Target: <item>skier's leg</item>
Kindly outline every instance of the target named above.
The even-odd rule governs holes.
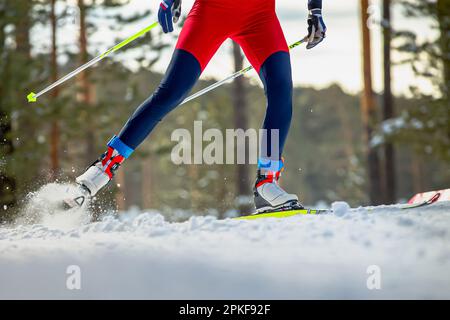
[[[133,115],[129,119],[118,136],[120,140],[132,149],[136,149],[141,143],[150,133],[159,121],[172,110],[181,103],[190,91],[197,81],[201,73],[200,65],[196,58],[190,53],[183,50],[177,49],[174,53],[170,64],[163,79],[153,95],[137,108]]]
[[[206,5],[202,2],[196,2],[188,16],[179,37],[176,48],[164,77],[154,94],[141,105],[137,109],[127,122],[118,136],[114,136],[108,144],[108,150],[83,174],[76,179],[77,183],[81,185],[88,192],[90,196],[94,195],[112,179],[114,172],[120,165],[149,134],[160,120],[183,101],[198,79],[201,73],[221,44],[228,36],[226,28],[221,28],[215,24],[219,23],[215,17],[220,15],[210,10],[217,10]]]
[[[259,74],[264,86],[265,93],[267,100],[267,106],[265,118],[263,124],[264,133],[261,143],[261,156],[276,161],[280,161],[290,126],[292,115],[292,97],[293,89],[290,58],[289,53],[283,51],[279,51],[268,57],[261,67]],[[271,141],[273,137],[275,141]]]
[[[108,143],[108,150],[96,161],[80,176],[76,178],[77,183],[81,185],[88,190],[90,195],[93,196],[113,178],[114,173],[125,159],[129,157],[136,148],[150,133],[159,121],[168,113],[180,104],[195,84],[201,73],[200,65],[196,58],[190,53],[183,50],[177,49],[174,53],[166,73],[163,79],[153,95],[137,108],[125,125],[118,136],[114,136]]]
[[[263,134],[260,149],[261,149],[258,164],[257,178],[255,183],[254,192],[255,205],[258,211],[272,210],[281,207],[302,207],[299,203],[296,195],[287,193],[279,186],[278,181],[284,166],[284,161],[281,156],[283,151],[290,125],[292,116],[292,93],[293,89],[291,71],[291,67],[289,53],[283,51],[279,51],[269,56],[262,65],[259,73],[264,86],[267,102],[266,114],[263,125]]]
[[[219,20],[220,13],[216,7],[200,2],[195,2],[185,22],[177,42],[176,48],[170,64],[161,83],[155,93],[138,108],[120,132],[119,137],[122,142],[134,149],[143,141],[163,117],[181,103],[197,81],[200,75],[224,40],[228,37],[228,30],[223,27],[224,21]]]
[[[253,17],[253,23],[249,23],[249,28],[234,36],[233,39],[240,44],[247,57],[259,74],[264,86],[267,102],[266,114],[263,125],[263,134],[261,138],[257,177],[254,188],[254,194],[255,206],[258,212],[273,210],[286,207],[301,207],[296,195],[286,193],[278,184],[279,177],[283,169],[284,163],[281,157],[289,129],[292,116],[292,77],[289,50],[280,25],[273,8],[270,8],[265,12]]]
[[[118,136],[114,136],[107,145],[108,149],[88,170],[76,179],[77,183],[85,187],[92,197],[113,178],[114,173],[125,159],[129,157],[135,149],[149,134],[160,120],[178,105],[179,105],[192,88],[198,79],[201,73],[200,65],[196,58],[190,53],[183,50],[177,49],[174,53],[171,62],[163,79],[154,94],[141,105],[137,109],[127,122]]]
[[[266,158],[278,161],[281,157],[290,124],[292,113],[292,80],[289,50],[284,35],[277,17],[272,6],[268,6],[265,10],[260,12],[256,15],[248,17],[249,22],[248,27],[232,37],[242,48],[248,59],[258,73],[264,85],[265,92],[267,99],[267,105],[266,116],[263,125],[266,133],[261,141],[260,156]],[[272,141],[271,137],[276,137],[278,134],[278,139]]]

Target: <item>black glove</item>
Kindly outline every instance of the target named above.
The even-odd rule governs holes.
[[[308,24],[308,35],[305,37],[309,40],[306,48],[309,49],[313,48],[321,42],[322,42],[325,37],[326,31],[327,29],[322,17],[322,1],[314,0],[309,0],[308,4],[309,14],[307,22]]]

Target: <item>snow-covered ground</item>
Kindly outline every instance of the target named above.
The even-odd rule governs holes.
[[[450,298],[450,201],[416,209],[402,210],[395,206],[348,209],[342,204],[335,204],[336,213],[314,216],[298,216],[282,219],[265,219],[246,221],[228,219],[220,221],[213,217],[193,217],[182,223],[169,223],[158,213],[126,213],[117,218],[110,216],[100,222],[87,224],[83,222],[83,211],[68,217],[63,213],[43,214],[38,224],[18,225],[0,228],[0,299],[27,298],[91,299],[95,298],[118,299],[256,299],[349,298],[363,299],[398,298]],[[369,290],[367,286],[368,270],[379,270],[381,289]],[[75,265],[81,280],[81,290],[68,290],[67,282]],[[48,205],[48,201],[32,202],[36,211]]]

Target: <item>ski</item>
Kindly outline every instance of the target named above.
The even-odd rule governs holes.
[[[400,206],[401,209],[408,209],[417,208],[425,206],[430,205],[438,201],[441,196],[441,194],[440,192],[436,192],[432,197],[421,202],[415,203],[411,203],[405,204]]]
[[[239,217],[233,218],[236,220],[251,220],[265,218],[285,218],[294,216],[299,215],[310,215],[325,214],[331,212],[331,210],[325,209],[310,209],[305,208],[301,209],[284,210],[276,211],[260,213],[256,213]]]

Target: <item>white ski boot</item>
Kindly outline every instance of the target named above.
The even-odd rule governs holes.
[[[112,180],[115,172],[123,161],[124,157],[120,155],[117,151],[111,147],[108,147],[108,150],[86,170],[83,174],[76,178],[77,183],[85,188],[89,191],[90,196],[95,196],[98,192],[101,189],[108,183]]]
[[[254,201],[256,209],[256,213],[260,213],[276,211],[281,211],[295,209],[301,209],[304,207],[299,203],[297,195],[288,193],[279,186],[279,179],[284,166],[284,161],[274,161],[268,160],[267,165],[262,165],[260,160],[258,167],[257,177],[254,188]]]
[[[86,199],[94,196],[113,179],[115,172],[120,166],[123,161],[130,156],[133,150],[120,141],[118,137],[114,136],[108,144],[108,148],[106,152],[99,157],[83,174],[76,178],[76,182],[80,187],[80,195],[75,198],[64,200],[64,207],[68,209],[78,206],[80,207],[84,204]]]

